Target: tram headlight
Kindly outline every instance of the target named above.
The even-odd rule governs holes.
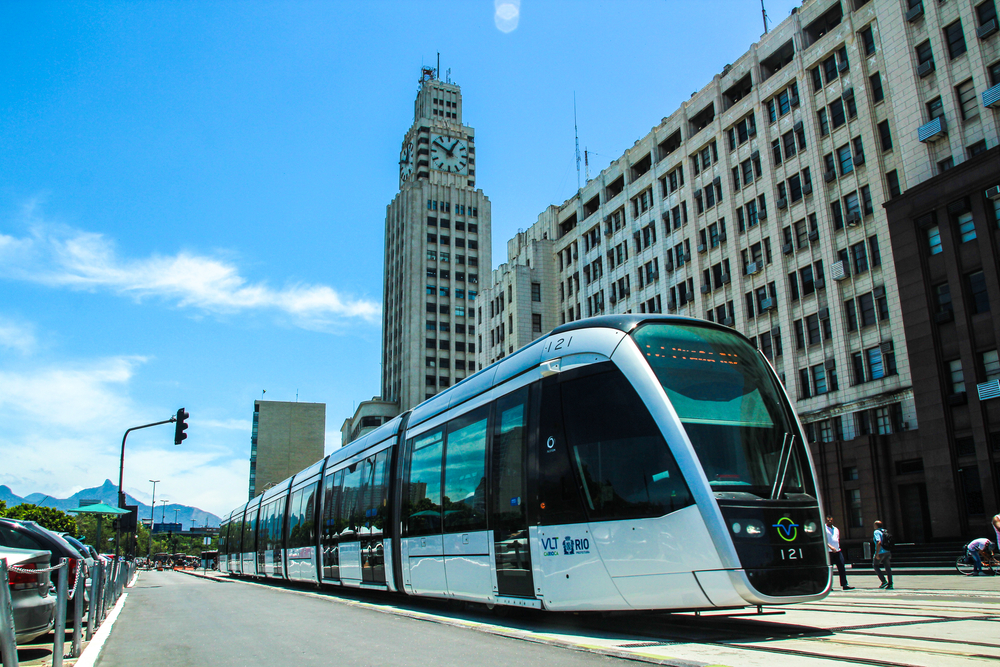
[[[732,531],[734,534],[738,534],[741,532],[742,528],[741,524],[738,522],[734,522],[731,527]]]
[[[804,524],[803,529],[807,534],[814,534],[817,530],[817,523],[813,521],[809,521]]]
[[[761,537],[764,533],[764,528],[763,524],[755,521],[748,521],[745,527],[745,534],[749,537]]]

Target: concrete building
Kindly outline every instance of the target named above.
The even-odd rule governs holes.
[[[997,105],[1000,52],[994,1],[808,0],[568,200],[543,212],[534,225],[508,244],[508,256],[476,303],[480,366],[496,361],[561,323],[598,314],[618,312],[670,312],[724,323],[745,333],[774,364],[808,430],[822,478],[825,499],[848,541],[866,539],[876,517],[899,527],[912,498],[895,483],[895,464],[928,443],[921,434],[900,300],[898,265],[883,203],[1000,142]],[[943,516],[930,538],[958,537],[964,529]],[[866,447],[880,454],[859,459]],[[526,307],[523,294],[538,298]]]
[[[392,402],[382,400],[378,397],[374,397],[370,400],[361,402],[352,417],[345,419],[341,429],[341,446],[346,445],[379,426],[383,423],[389,421],[399,413],[397,404]]]
[[[1000,318],[1000,147],[994,147],[915,187],[886,204],[890,234],[898,268],[900,305],[909,355],[921,361],[912,365],[913,388],[920,425],[917,445],[896,452],[879,467],[883,474],[873,477],[881,495],[892,498],[894,490],[905,510],[900,517],[910,539],[952,534],[957,527],[961,534],[977,537],[988,534],[990,518],[1000,506],[1000,359],[997,354]],[[854,458],[868,460],[864,452]]]
[[[387,208],[385,231],[382,373],[382,400],[396,404],[401,413],[476,371],[476,328],[473,305],[480,287],[480,275],[488,274],[492,265],[490,202],[481,190],[475,189],[476,161],[474,129],[463,124],[463,103],[460,87],[448,81],[441,81],[433,69],[423,69],[414,109],[414,121],[404,137],[400,154],[400,191]]]
[[[325,441],[326,406],[322,403],[285,402],[256,400],[254,404],[251,444],[249,494],[250,500],[259,495],[272,485],[285,479],[323,458]]]

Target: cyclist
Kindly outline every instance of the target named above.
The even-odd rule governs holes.
[[[991,556],[993,544],[986,538],[980,538],[970,542],[967,546],[967,554],[973,559],[974,565],[973,576],[980,576],[982,568],[982,560],[983,556]]]

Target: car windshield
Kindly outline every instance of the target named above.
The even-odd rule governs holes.
[[[786,496],[790,493],[815,495],[810,476],[804,473],[807,467],[802,438],[780,387],[761,356],[742,336],[713,327],[685,324],[652,323],[637,328],[632,335],[682,423],[714,491],[745,492],[764,498]]]

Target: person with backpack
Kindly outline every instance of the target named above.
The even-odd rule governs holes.
[[[894,539],[889,531],[884,526],[880,520],[876,520],[874,523],[873,541],[875,545],[875,553],[873,559],[873,567],[881,583],[880,588],[889,590],[893,590],[893,584],[891,564],[892,555],[891,550],[894,545]],[[881,566],[885,565],[885,576],[883,576]]]

